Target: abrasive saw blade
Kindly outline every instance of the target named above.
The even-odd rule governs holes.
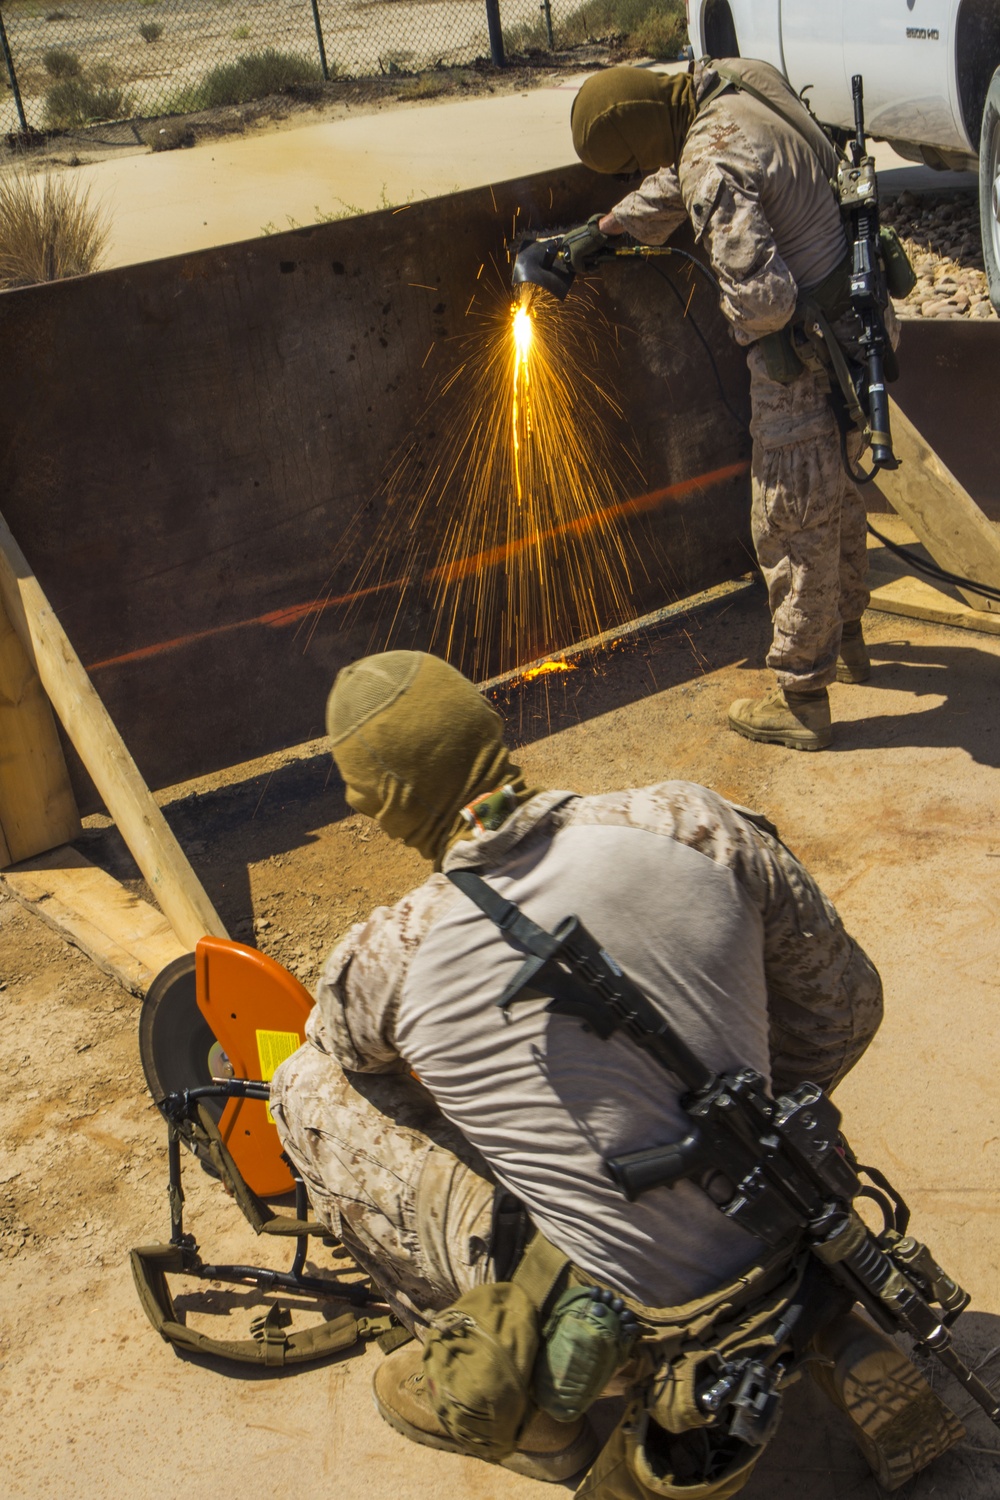
[[[152,1097],[162,1113],[162,1101],[168,1094],[212,1084],[213,1076],[224,1076],[225,1060],[218,1042],[197,1004],[196,991],[196,955],[192,952],[173,960],[155,978],[142,1004],[139,1021],[139,1044],[141,1064]],[[205,1104],[218,1122],[225,1100],[208,1100]]]

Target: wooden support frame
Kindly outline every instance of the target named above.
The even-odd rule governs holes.
[[[3,608],[0,603],[0,867],[24,860],[76,839],[80,831],[80,821],[52,711],[37,674]]]
[[[893,443],[902,466],[896,471],[880,471],[873,484],[908,526],[933,560],[946,570],[971,580],[1000,587],[1000,534],[983,512],[898,406],[890,400]],[[1000,603],[963,587],[959,591],[971,609],[981,614],[1000,615]]]
[[[148,789],[5,520],[0,515],[0,602],[53,708],[85,766],[179,942],[189,951],[205,934],[228,935],[220,919]]]
[[[119,881],[93,864],[77,850],[65,846],[0,872],[0,884],[10,895],[84,953],[102,970],[132,993],[144,995],[158,972],[167,964],[190,950],[179,940],[164,915],[126,889]]]

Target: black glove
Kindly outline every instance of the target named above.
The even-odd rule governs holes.
[[[598,254],[606,245],[609,237],[599,230],[598,224],[602,215],[598,213],[591,216],[585,224],[570,229],[562,239],[559,254],[569,262],[575,272],[580,273],[592,268]]]

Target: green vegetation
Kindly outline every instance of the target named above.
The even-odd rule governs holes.
[[[106,248],[109,227],[103,211],[91,205],[87,191],[79,192],[76,181],[68,174],[36,176],[22,170],[0,173],[0,288],[11,288],[83,274],[96,268]]]
[[[269,47],[259,52],[245,54],[233,62],[216,66],[198,83],[187,87],[170,101],[169,113],[185,113],[250,102],[295,86],[320,81],[319,63],[299,53],[281,52]],[[331,74],[336,70],[330,65]]]
[[[560,50],[597,42],[614,45],[633,55],[646,55],[658,60],[675,60],[688,40],[683,0],[584,0],[583,4],[553,27],[555,47]],[[548,49],[547,36],[543,19],[503,29],[506,48],[513,55]]]
[[[156,22],[139,23],[138,32],[147,43],[153,43],[160,39],[163,34],[164,29],[163,24]]]
[[[244,40],[249,39],[252,33],[250,26],[244,23],[234,28],[231,34],[232,38],[236,40]]]
[[[133,114],[135,99],[131,91],[115,83],[113,70],[108,63],[96,65],[90,74],[64,78],[49,88],[45,96],[45,123],[50,129],[75,129],[89,123],[129,118]]]
[[[50,77],[59,80],[77,77],[82,73],[82,66],[79,54],[69,49],[56,47],[45,51],[42,58],[43,65]]]
[[[410,102],[437,97],[450,91],[450,80],[447,76],[432,72],[428,72],[398,84],[394,88],[395,97],[403,101]]]

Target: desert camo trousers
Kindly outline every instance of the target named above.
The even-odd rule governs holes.
[[[769,378],[761,352],[754,346],[748,352],[752,408],[752,534],[756,553],[768,590],[774,637],[766,659],[782,689],[814,692],[834,681],[843,623],[860,619],[868,604],[866,514],[862,496],[843,468],[840,432],[830,404],[827,376],[805,372],[787,385]],[[857,464],[862,446],[860,435],[852,432],[847,443],[852,466]]]
[[[427,1322],[423,1314],[447,1307],[462,1293],[490,1278],[488,1257],[494,1190],[486,1165],[455,1128],[444,1119],[428,1091],[407,1072],[346,1074],[333,1058],[307,1043],[281,1066],[272,1083],[271,1107],[284,1148],[302,1176],[316,1215],[378,1285],[401,1322],[419,1334]]]

